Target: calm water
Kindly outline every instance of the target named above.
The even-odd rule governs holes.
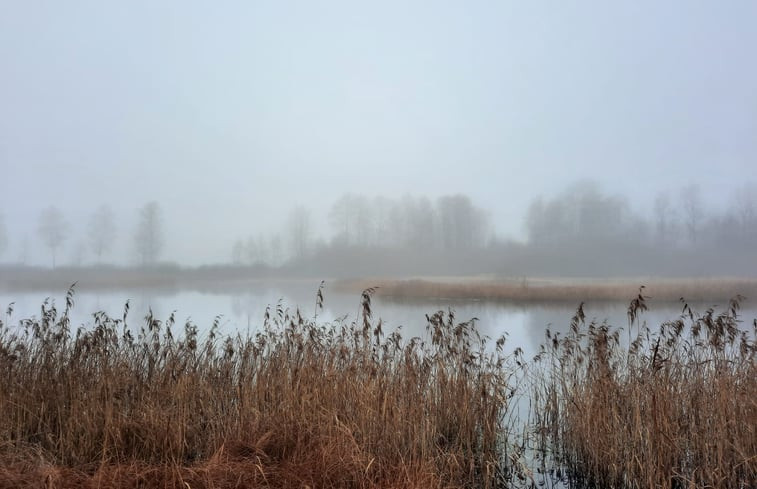
[[[314,317],[317,281],[310,283],[258,286],[230,291],[194,291],[143,289],[97,291],[80,290],[75,293],[75,304],[71,316],[73,325],[92,325],[94,312],[103,311],[112,317],[121,318],[126,301],[130,300],[130,310],[127,321],[132,327],[141,325],[150,308],[156,318],[166,320],[174,310],[178,330],[189,319],[203,331],[207,331],[216,317],[220,316],[221,331],[227,333],[253,331],[262,324],[266,306],[274,308],[279,301],[293,312],[298,306],[305,317]],[[385,332],[401,326],[404,338],[424,335],[426,323],[425,315],[450,308],[454,311],[457,321],[464,321],[475,317],[480,332],[493,338],[507,332],[509,349],[523,348],[527,356],[534,354],[543,340],[546,327],[556,331],[567,331],[577,304],[553,305],[520,305],[470,300],[445,300],[397,301],[377,296],[373,302],[374,319],[382,318]],[[14,311],[9,323],[14,324],[24,318],[39,317],[41,304],[48,297],[54,300],[60,311],[65,303],[65,290],[0,292],[0,305],[4,317],[7,306],[14,301]],[[346,316],[347,322],[355,319],[359,311],[360,295],[332,292],[327,286],[324,290],[325,300],[324,309],[318,313],[318,320],[329,321]],[[625,327],[627,323],[626,313],[627,303],[588,303],[584,308],[588,320],[607,321],[611,324]],[[656,303],[652,299],[648,303],[650,310],[641,317],[652,327],[666,320],[676,319],[681,312],[679,304]],[[757,308],[746,302],[741,317],[749,322],[757,316]],[[700,311],[717,304],[700,304],[692,307]]]

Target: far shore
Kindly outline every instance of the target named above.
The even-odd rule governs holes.
[[[370,287],[377,287],[375,294],[384,298],[405,299],[473,299],[495,301],[528,302],[629,301],[640,295],[662,302],[687,301],[692,302],[727,301],[738,296],[748,299],[757,300],[757,279],[725,277],[691,278],[654,278],[646,277],[606,279],[586,278],[519,278],[453,277],[439,278],[430,277],[426,278],[392,280],[380,279],[339,280],[334,286],[337,291],[358,293]]]
[[[253,285],[274,282],[296,282],[304,280],[286,270],[260,266],[246,266],[240,267],[228,265],[206,266],[187,268],[168,263],[149,267],[125,267],[108,265],[100,266],[46,268],[42,267],[16,266],[0,266],[0,290],[15,291],[25,291],[65,289],[76,283],[76,290],[172,289],[179,290],[233,290],[245,288]]]
[[[13,266],[0,266],[0,290],[17,292],[24,291],[66,289],[75,283],[78,291],[95,290],[161,289],[227,292],[285,284],[316,284],[325,279],[328,290],[339,292],[359,294],[364,290],[376,287],[375,294],[385,299],[408,300],[438,299],[531,302],[630,301],[640,293],[657,301],[680,301],[701,302],[716,301],[720,304],[738,296],[757,301],[757,278],[737,277],[628,277],[606,278],[582,277],[507,277],[492,275],[395,277],[338,278],[298,273],[295,269],[261,267],[212,266],[184,268],[169,263],[155,267],[143,268],[103,266],[99,267],[69,267],[56,269]]]

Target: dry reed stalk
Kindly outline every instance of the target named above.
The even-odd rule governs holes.
[[[190,322],[175,336],[173,315],[163,322],[150,313],[138,330],[128,325],[128,302],[122,318],[114,319],[101,312],[95,314],[93,328],[71,330],[68,315],[74,299],[72,288],[61,313],[50,300],[42,306],[40,319],[20,320],[17,325],[0,324],[0,404],[0,444],[9,448],[32,447],[28,458],[3,460],[0,485],[67,487],[71,485],[109,487],[140,485],[167,487],[217,487],[238,476],[240,487],[499,487],[510,477],[502,420],[508,408],[508,393],[517,370],[510,370],[508,355],[488,349],[486,340],[477,336],[473,322],[456,323],[452,315],[440,312],[429,318],[428,339],[402,339],[398,331],[385,335],[369,310],[372,289],[363,292],[357,321],[319,324],[279,305],[267,313],[264,327],[252,335],[220,338],[218,318],[204,339]],[[321,306],[323,295],[319,287],[315,310]]]
[[[559,463],[568,467],[574,479],[592,486],[612,487],[715,487],[755,487],[757,483],[757,367],[755,363],[757,322],[754,331],[739,328],[738,312],[741,297],[733,299],[726,311],[716,314],[713,308],[698,316],[684,303],[682,317],[662,325],[657,332],[635,324],[644,308],[646,297],[640,292],[629,308],[629,322],[637,327],[637,336],[627,345],[620,344],[620,331],[605,324],[585,324],[579,313],[566,337],[550,336],[538,357],[542,367],[542,378],[534,387],[537,429],[550,435],[540,440],[543,450],[551,452]]]

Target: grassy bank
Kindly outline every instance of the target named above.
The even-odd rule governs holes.
[[[398,299],[467,299],[521,302],[563,302],[575,304],[588,301],[624,301],[634,296],[638,288],[639,280],[559,280],[522,278],[509,280],[469,278],[452,278],[448,279],[419,279],[397,280],[376,279],[344,280],[336,283],[336,289],[356,293],[369,285],[378,287],[377,296]],[[659,279],[645,280],[645,294],[657,301],[678,301],[683,297],[692,302],[713,301],[727,301],[738,294],[757,299],[757,280],[737,278],[693,278],[689,279]]]
[[[711,487],[715,488],[754,487],[757,483],[757,323],[740,323],[738,296],[721,313],[710,309],[699,315],[684,305],[682,317],[648,329],[640,319],[647,308],[647,295],[637,291],[628,309],[630,328],[586,322],[580,306],[565,337],[548,332],[538,357],[525,360],[517,347],[508,355],[504,338],[479,338],[474,321],[458,322],[451,313],[430,313],[425,338],[402,338],[399,331],[385,332],[371,313],[372,288],[361,292],[361,309],[354,321],[320,322],[316,319],[324,298],[319,288],[312,320],[279,306],[268,311],[258,332],[221,339],[215,326],[202,338],[192,323],[177,327],[172,319],[129,318],[127,305],[121,318],[110,318],[99,312],[91,329],[72,328],[68,317],[75,298],[71,290],[59,311],[51,302],[43,305],[39,319],[14,321],[10,310],[0,328],[0,487],[153,487],[170,488],[253,487],[367,488],[390,487],[485,488],[530,486],[539,482],[538,472],[558,469],[577,487]],[[529,419],[518,423],[512,414],[518,400],[528,408]]]

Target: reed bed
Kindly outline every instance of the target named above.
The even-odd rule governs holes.
[[[163,322],[149,314],[138,328],[131,325],[127,303],[122,317],[114,318],[98,311],[91,327],[72,330],[69,317],[75,296],[71,288],[60,312],[53,301],[43,303],[39,317],[12,322],[11,308],[0,326],[0,487],[146,487],[179,488],[243,487],[362,488],[393,487],[425,488],[506,487],[515,474],[517,455],[510,452],[508,409],[520,372],[502,350],[503,338],[494,345],[477,335],[473,322],[456,322],[452,313],[439,312],[428,317],[427,338],[402,338],[399,330],[385,334],[371,312],[372,288],[362,292],[359,313],[354,321],[317,322],[324,295],[319,287],[313,319],[279,305],[269,309],[258,332],[221,338],[218,319],[207,335],[201,336],[193,323],[177,328],[173,315]]]
[[[379,296],[399,299],[461,299],[496,300],[518,302],[559,302],[575,304],[588,301],[626,301],[635,295],[639,282],[627,280],[602,280],[580,281],[537,279],[524,278],[510,280],[458,279],[446,281],[442,279],[421,279],[393,280],[381,279],[345,280],[337,283],[337,289],[344,291],[360,291],[369,284],[379,286]],[[757,280],[738,278],[700,278],[696,279],[670,279],[647,280],[646,291],[656,301],[678,301],[682,296],[693,303],[704,301],[726,301],[740,294],[757,298]]]
[[[565,335],[549,332],[534,361],[526,361],[520,348],[505,354],[505,336],[493,341],[478,335],[474,320],[458,322],[451,311],[429,314],[425,338],[402,338],[400,330],[385,333],[370,307],[376,288],[363,289],[355,320],[317,321],[323,302],[323,284],[317,291],[313,318],[279,304],[267,310],[260,329],[250,334],[221,337],[218,318],[205,336],[190,322],[178,328],[172,315],[163,322],[150,314],[135,327],[128,316],[128,301],[119,319],[97,312],[91,326],[72,330],[69,317],[75,296],[71,288],[60,312],[53,301],[43,303],[39,317],[13,322],[10,307],[0,328],[0,489],[24,487],[301,488],[479,488],[528,487],[562,480],[566,487],[663,488],[757,488],[757,320],[745,326],[738,313],[743,297],[735,296],[724,311],[709,309],[699,315],[683,302],[681,316],[652,329],[643,320],[648,298],[643,287],[630,303],[626,328],[587,321],[580,305]],[[528,405],[529,419],[517,419],[517,408]]]
[[[757,487],[757,368],[755,364],[757,321],[742,329],[738,311],[742,297],[732,298],[727,309],[719,313],[711,308],[699,316],[683,301],[681,316],[652,330],[640,318],[647,307],[643,287],[629,306],[627,331],[604,324],[586,323],[582,308],[578,309],[568,334],[562,337],[547,330],[546,341],[536,359],[535,379],[532,385],[534,434],[540,454],[558,468],[563,468],[575,487],[652,488],[738,488]]]

